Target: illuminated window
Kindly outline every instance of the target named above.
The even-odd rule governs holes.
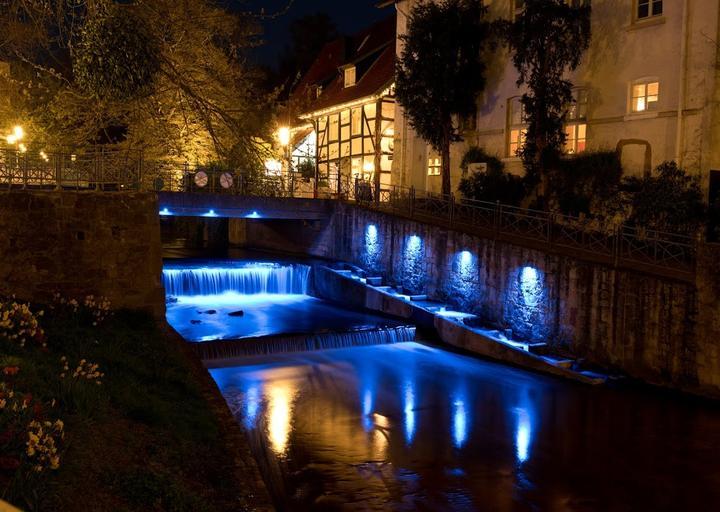
[[[584,123],[580,124],[570,124],[565,127],[566,140],[565,143],[565,152],[568,154],[574,154],[582,152],[586,149],[586,141],[587,125]]]
[[[573,92],[573,102],[567,113],[565,131],[566,138],[565,145],[565,152],[568,154],[575,154],[586,150],[587,128],[587,111],[588,95],[586,89],[575,89]]]
[[[663,11],[663,0],[637,0],[637,6],[636,15],[638,20],[647,19],[656,16],[662,15]]]
[[[655,81],[648,81],[634,84],[632,86],[631,111],[636,112],[655,111],[657,107],[659,96],[659,82]]]
[[[344,69],[344,87],[350,87],[356,85],[356,68],[354,65],[348,67]]]
[[[428,176],[439,176],[441,173],[441,167],[442,167],[440,158],[435,156],[428,157]]]
[[[523,146],[525,141],[527,130],[527,125],[523,107],[520,96],[508,100],[508,126],[507,130],[508,136],[508,156],[513,157],[518,156],[518,152]]]

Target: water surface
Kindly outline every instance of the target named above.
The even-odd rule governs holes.
[[[583,386],[412,343],[398,344],[249,359],[243,366],[212,369],[211,373],[243,427],[249,432],[257,457],[278,503],[288,510],[473,510],[494,511],[537,510],[570,511],[720,510],[720,411],[708,404],[641,390]]]

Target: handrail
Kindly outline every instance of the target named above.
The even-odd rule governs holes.
[[[357,180],[335,173],[317,181],[296,176],[250,176],[236,172],[209,169],[164,161],[144,161],[138,153],[119,151],[104,151],[73,155],[59,153],[35,155],[6,149],[0,151],[0,189],[63,189],[111,192],[116,191],[160,191],[224,194],[260,197],[279,197],[332,198],[368,208],[485,236],[523,241],[546,248],[580,252],[616,264],[636,265],[687,274],[694,272],[696,253],[696,238],[687,235],[650,230],[626,225],[600,225],[597,219],[579,217],[460,197],[395,185],[381,186],[378,190],[373,181]]]

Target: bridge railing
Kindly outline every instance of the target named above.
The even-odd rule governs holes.
[[[382,211],[497,239],[522,240],[536,244],[541,248],[559,248],[567,252],[581,253],[608,263],[652,267],[679,274],[691,274],[694,270],[697,243],[693,236],[644,229],[628,225],[619,225],[601,222],[596,219],[572,216],[456,197],[418,190],[412,187],[385,186],[376,193],[372,183],[358,182],[354,188],[355,194],[348,199],[367,208]]]
[[[27,189],[60,189],[113,191],[126,190],[138,190],[141,182],[142,160],[140,153],[131,151],[100,150],[78,154],[63,153],[25,152],[16,150],[0,149],[0,189],[22,188]]]
[[[497,239],[520,240],[547,248],[561,248],[566,252],[580,252],[592,258],[619,264],[653,267],[679,273],[693,273],[696,255],[696,239],[690,236],[649,230],[627,225],[602,224],[597,220],[468,199],[400,186],[382,186],[377,188],[373,182],[353,179],[339,173],[316,182],[293,176],[250,176],[240,173],[159,162],[143,162],[141,154],[130,151],[97,151],[81,154],[34,154],[11,150],[0,150],[0,189],[62,189],[108,191],[134,190],[224,194],[264,197],[308,197],[331,198],[352,202],[370,208]]]

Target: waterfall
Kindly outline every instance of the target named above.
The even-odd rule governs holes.
[[[241,266],[185,268],[164,268],[163,273],[163,280],[166,294],[171,296],[216,295],[228,292],[235,292],[243,294],[307,294],[310,269],[307,265],[290,264],[284,265],[269,263],[252,263]]]
[[[210,341],[190,344],[203,361],[209,361],[259,355],[277,354],[321,350],[326,349],[396,343],[414,341],[416,328],[412,326],[400,326],[400,327],[302,335],[289,335],[271,336],[251,339]]]

